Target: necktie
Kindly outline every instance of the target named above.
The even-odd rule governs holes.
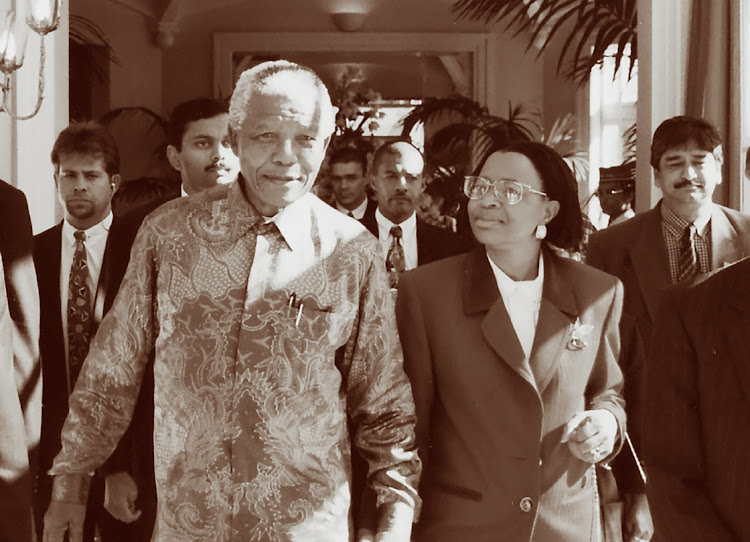
[[[389,248],[386,259],[386,269],[389,275],[390,287],[395,289],[398,284],[399,276],[405,269],[405,259],[404,250],[402,244],[402,230],[400,226],[394,225],[390,231],[392,238],[392,242]]]
[[[685,230],[680,240],[680,250],[678,264],[677,282],[679,282],[693,278],[699,274],[700,270],[697,252],[695,244],[695,236],[698,230],[694,224],[690,224]]]
[[[69,364],[71,391],[74,385],[89,349],[91,325],[91,294],[87,282],[89,275],[85,244],[86,234],[82,231],[76,231],[74,235],[75,239],[75,247],[69,280],[67,312]]]
[[[348,215],[351,218],[355,218],[352,212],[350,211],[349,210]]]

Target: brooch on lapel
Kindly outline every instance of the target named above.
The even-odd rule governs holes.
[[[594,325],[582,324],[580,318],[576,318],[575,323],[570,325],[570,338],[567,345],[567,349],[575,351],[584,349],[587,346],[589,337],[593,329]]]

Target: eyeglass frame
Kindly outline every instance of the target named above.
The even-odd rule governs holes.
[[[466,175],[464,179],[463,193],[471,200],[479,200],[485,197],[492,187],[493,194],[497,200],[512,206],[516,205],[522,201],[525,192],[530,192],[546,198],[550,198],[547,193],[537,190],[526,184],[510,179],[500,179],[493,181],[485,177],[478,175]],[[497,194],[496,186],[505,184],[513,184],[522,187],[520,191],[521,195],[517,201],[512,203]],[[467,192],[467,183],[473,179],[480,179],[486,182],[488,186],[482,195],[478,197],[471,197]]]

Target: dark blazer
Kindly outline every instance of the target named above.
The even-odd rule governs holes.
[[[23,415],[23,433],[12,435],[4,431],[0,432],[0,471],[7,472],[12,480],[0,479],[0,540],[30,541],[31,533],[31,511],[33,476],[38,449],[41,418],[41,399],[42,395],[41,368],[39,357],[39,298],[32,254],[33,241],[31,223],[24,193],[0,180],[0,253],[2,257],[8,309],[12,325],[12,345],[8,344],[13,356],[11,370],[12,396],[3,397],[3,409],[13,398],[13,403],[20,403]],[[29,464],[19,473],[6,461],[9,450],[23,450]],[[0,417],[10,422],[12,414],[0,409]],[[2,394],[11,393],[11,389],[5,389]]]
[[[60,435],[68,410],[68,398],[66,382],[64,343],[61,315],[60,284],[60,271],[62,232],[62,222],[34,237],[34,261],[36,265],[41,303],[41,352],[44,375],[42,419],[42,430],[37,494],[35,500],[35,506],[37,510],[38,530],[51,494],[51,477],[46,474],[61,447]],[[141,216],[130,216],[122,218],[117,217],[113,220],[107,239],[99,282],[99,291],[104,294],[104,312],[108,312],[116,295],[128,264],[131,247],[141,221]],[[127,529],[125,524],[116,521],[116,529],[124,533]],[[117,521],[107,514],[105,520]],[[131,454],[128,450],[121,453]],[[139,492],[143,484],[139,483]]]
[[[750,503],[750,465],[747,458],[750,441],[750,280],[750,259],[746,259],[715,274],[691,289],[679,287],[664,295],[662,309],[656,320],[645,380],[645,402],[642,437],[643,452],[649,468],[648,496],[659,539],[668,542],[750,542],[750,521],[747,516]]]
[[[587,263],[617,277],[623,282],[625,294],[621,327],[622,353],[620,361],[625,378],[625,397],[630,420],[629,429],[637,448],[641,447],[639,422],[642,418],[641,384],[645,354],[649,346],[653,324],[661,294],[671,283],[668,256],[662,230],[660,202],[654,209],[637,215],[626,222],[593,233],[589,239]],[[711,224],[712,270],[719,269],[728,264],[750,255],[750,217],[716,204],[712,211]],[[620,487],[628,491],[643,491],[643,485],[634,463],[627,454],[622,454],[615,463],[615,471]]]
[[[417,263],[419,266],[451,256],[461,253],[463,251],[457,236],[452,231],[429,224],[417,217]],[[374,236],[379,237],[378,227],[374,209],[371,215],[365,214],[361,222]]]
[[[621,395],[622,376],[617,363],[619,344],[617,327],[622,303],[622,285],[613,277],[545,249],[543,296],[531,358],[526,360],[499,292],[483,247],[479,246],[470,252],[405,272],[400,279],[397,303],[397,319],[407,371],[412,383],[417,412],[417,438],[424,467],[419,491],[424,503],[414,534],[415,541],[534,541],[578,542],[592,540],[592,529],[596,527],[597,497],[593,466],[577,459],[561,441],[564,425],[578,412],[588,409],[609,409],[616,417],[622,430],[626,423]],[[578,350],[569,343],[575,332],[587,344]],[[574,332],[576,321],[583,325],[581,331]]]

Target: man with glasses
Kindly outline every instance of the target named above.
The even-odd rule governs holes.
[[[686,116],[679,116],[664,121],[655,131],[651,147],[651,162],[657,187],[661,189],[663,197],[656,207],[623,223],[595,233],[590,237],[587,263],[616,276],[624,283],[625,297],[621,327],[622,350],[620,360],[626,382],[625,395],[628,412],[629,431],[638,450],[639,446],[639,422],[642,416],[641,389],[644,358],[651,341],[653,323],[662,291],[672,284],[694,281],[697,277],[750,255],[750,217],[712,203],[713,189],[722,182],[721,171],[722,159],[720,135],[715,128],[703,119]],[[622,453],[615,461],[614,468],[620,490],[625,496],[626,507],[623,527],[626,536],[648,540],[653,531],[643,482],[632,454]]]
[[[362,222],[380,241],[392,287],[396,289],[400,273],[460,252],[458,239],[452,231],[428,224],[415,216],[419,200],[426,187],[423,171],[425,166],[424,158],[417,148],[404,140],[384,144],[374,153],[370,183],[377,194],[378,207],[373,216],[365,216]]]

